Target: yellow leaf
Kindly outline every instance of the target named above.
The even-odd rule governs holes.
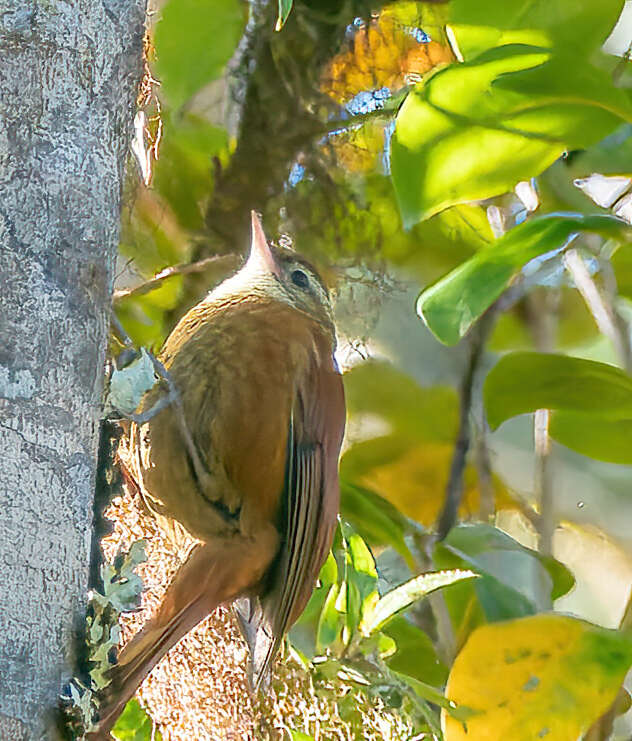
[[[623,633],[605,629],[574,618],[552,614],[543,614],[484,626],[474,631],[453,664],[445,695],[458,705],[466,706],[475,712],[464,724],[443,713],[442,723],[446,741],[575,741],[614,701],[632,660],[632,639]]]
[[[411,448],[394,461],[375,467],[361,478],[361,484],[372,489],[396,506],[407,516],[426,526],[432,526],[436,520],[444,501],[446,488],[454,447],[452,443],[434,442],[424,442]],[[478,514],[480,507],[480,498],[476,472],[473,466],[468,466],[465,472],[464,493],[459,513],[459,518],[465,520]],[[496,509],[516,509],[520,507],[499,480],[493,479]]]
[[[372,18],[368,24],[359,26],[345,48],[333,58],[325,70],[321,82],[321,90],[342,105],[361,92],[384,88],[394,91],[420,79],[426,72],[439,65],[451,63],[454,59],[449,47],[432,40],[421,41],[415,38],[412,27],[399,21],[394,15],[384,13],[379,16]]]
[[[328,144],[333,150],[338,164],[350,172],[366,173],[375,169],[378,158],[384,147],[384,123],[379,121],[370,121],[358,128],[351,128],[339,133],[330,139]]]

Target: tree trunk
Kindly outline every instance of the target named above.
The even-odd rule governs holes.
[[[49,735],[60,688],[73,669],[73,637],[84,610],[89,563],[93,495],[103,373],[123,174],[142,63],[145,0],[0,0],[0,739],[38,739]]]

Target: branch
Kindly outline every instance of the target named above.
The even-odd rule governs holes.
[[[550,411],[546,409],[540,409],[535,411],[534,422],[534,442],[535,452],[534,475],[534,497],[539,508],[539,515],[535,521],[539,537],[539,552],[550,556],[553,548],[553,537],[557,524],[555,518],[552,479],[551,444],[549,433]],[[551,352],[554,348],[560,293],[557,289],[544,292],[543,300],[535,294],[530,295],[528,304],[531,328],[537,349],[541,352]]]
[[[577,250],[573,248],[568,250],[563,257],[564,266],[572,277],[577,289],[582,296],[587,306],[592,314],[599,329],[612,343],[623,367],[630,372],[632,364],[629,339],[626,333],[618,322],[612,306],[600,292],[589,272],[583,259]]]
[[[470,416],[473,399],[473,390],[483,352],[484,346],[495,323],[499,307],[504,303],[501,296],[473,327],[469,334],[469,353],[468,364],[463,377],[460,389],[460,409],[459,428],[453,455],[443,508],[438,519],[436,527],[439,540],[444,539],[456,521],[463,492],[463,479],[467,456],[470,446],[471,437],[470,426]]]
[[[539,544],[539,551],[546,555],[551,555],[553,548],[553,537],[556,526],[553,498],[551,461],[550,457],[551,445],[549,433],[550,411],[546,409],[540,409],[535,412],[534,426],[535,467],[534,476],[534,493],[536,500],[539,504],[540,514],[538,520]]]
[[[226,261],[234,262],[237,258],[231,254],[216,255],[191,263],[185,263],[168,267],[159,272],[152,278],[130,289],[113,291],[113,302],[117,302],[134,296],[138,296],[146,294],[160,287],[163,281],[176,275],[182,275],[202,272],[212,265]]]

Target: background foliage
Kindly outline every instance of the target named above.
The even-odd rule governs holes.
[[[156,9],[148,49],[149,66],[135,148],[146,184],[132,173],[123,225],[115,310],[134,342],[157,350],[177,318],[223,276],[234,270],[246,247],[250,208],[261,211],[270,237],[289,234],[296,248],[320,265],[334,292],[349,413],[347,437],[341,463],[342,517],[334,549],[303,617],[291,634],[291,655],[337,708],[348,738],[369,738],[366,707],[376,704],[397,720],[392,738],[586,739],[629,738],[624,679],[632,660],[629,595],[631,576],[632,354],[630,350],[632,124],[628,46],[632,40],[628,13],[604,46],[624,8],[623,1],[519,0],[371,3],[329,0],[245,4],[239,0],[169,0]],[[320,738],[318,723],[287,720],[292,739]],[[147,737],[133,719],[136,706],[126,714],[124,739]],[[144,283],[170,266],[179,266],[166,278]]]

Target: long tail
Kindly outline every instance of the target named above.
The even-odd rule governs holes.
[[[253,537],[235,536],[229,539],[196,546],[171,583],[157,613],[122,650],[117,663],[111,670],[112,681],[107,690],[107,696],[100,709],[100,717],[97,728],[86,737],[93,741],[99,741],[110,738],[110,731],[127,703],[149,672],[178,641],[221,603],[233,600],[243,593],[256,587],[273,560],[278,546],[278,534],[270,525]]]

